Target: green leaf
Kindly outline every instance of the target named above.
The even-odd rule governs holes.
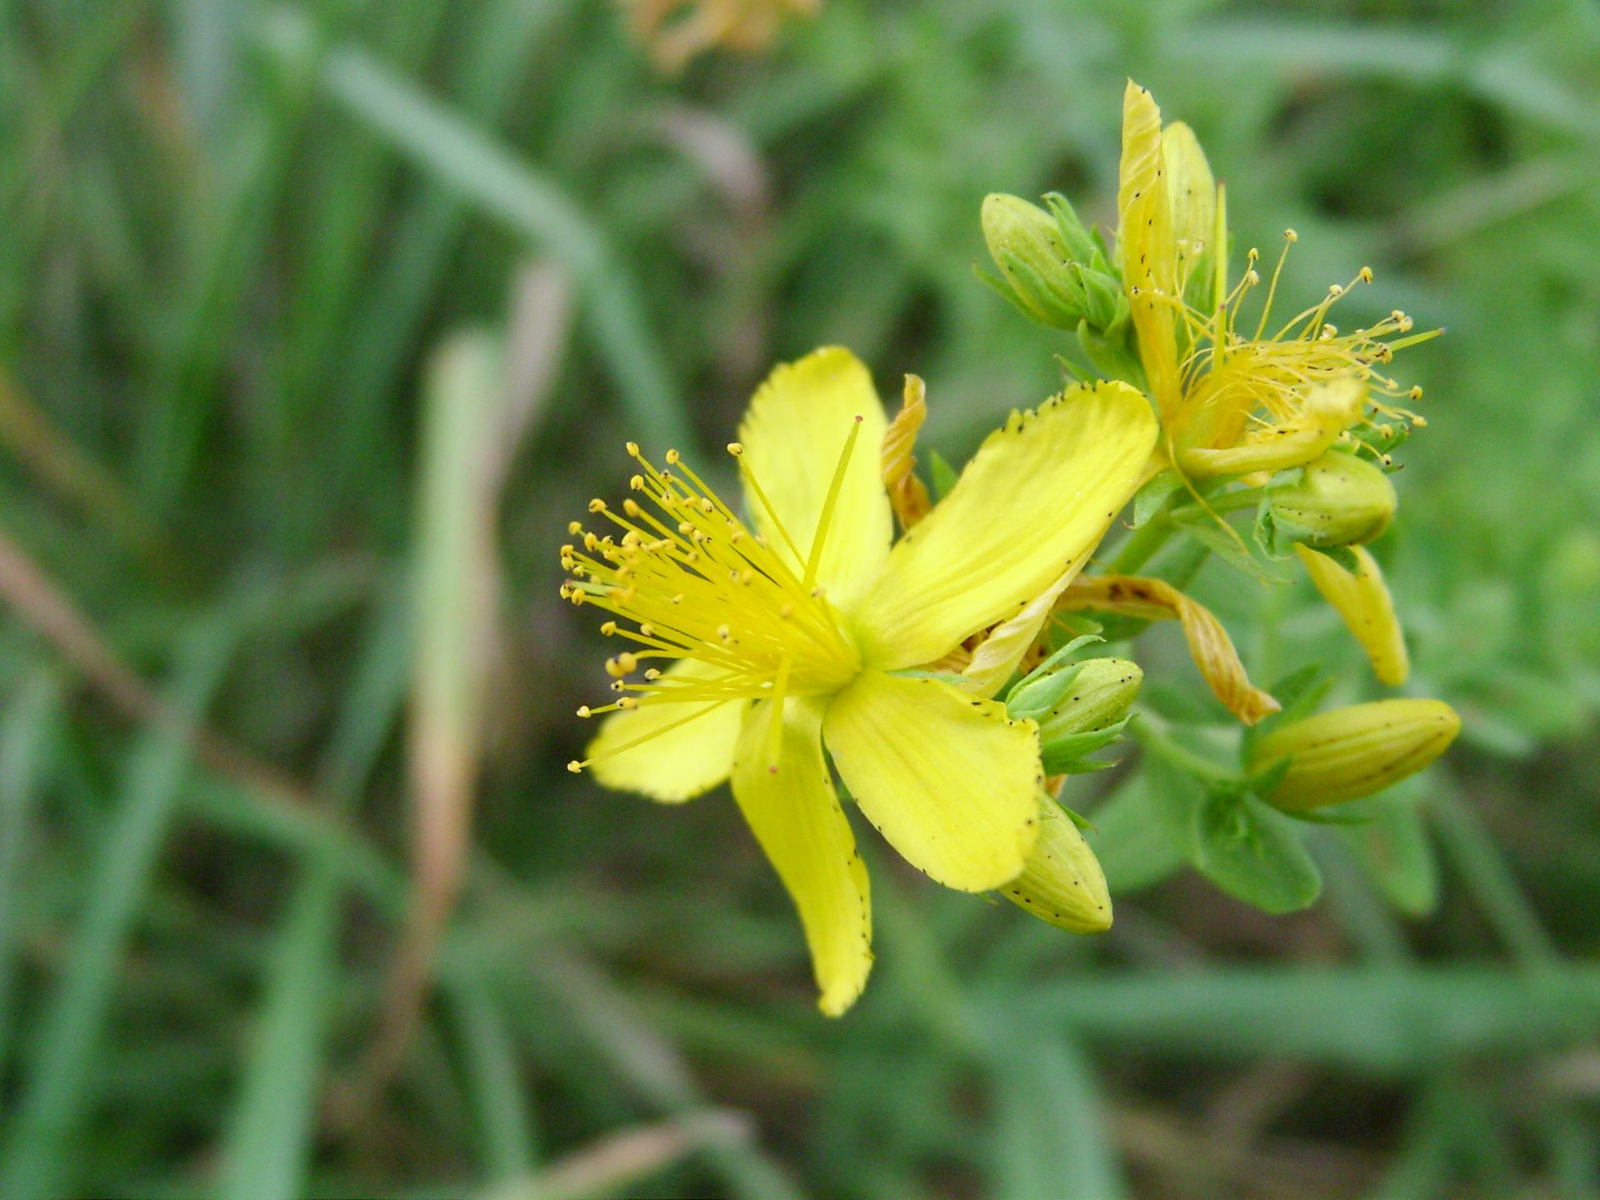
[[[1091,813],[1095,832],[1088,837],[1114,895],[1146,888],[1172,875],[1189,859],[1189,837],[1176,834],[1172,823],[1163,812],[1170,808],[1151,772],[1145,769],[1126,782]]]
[[[1385,898],[1398,910],[1411,917],[1427,916],[1437,906],[1439,881],[1437,859],[1413,788],[1403,788],[1347,806],[1367,818],[1363,823],[1342,828],[1337,831]]]
[[[1222,788],[1210,792],[1196,809],[1197,853],[1192,864],[1209,880],[1234,897],[1276,916],[1310,907],[1321,891],[1321,874],[1291,821],[1272,809]]]

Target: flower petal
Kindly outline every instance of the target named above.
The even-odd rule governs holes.
[[[986,891],[1012,880],[1023,870],[1038,834],[1038,791],[1042,780],[1035,723],[1008,719],[1003,703],[970,698],[947,683],[928,677],[897,677],[869,670],[833,699],[824,719],[823,734],[838,771],[866,816],[906,860],[943,885],[966,891]]]
[[[1378,563],[1363,546],[1349,547],[1357,562],[1359,572],[1351,573],[1329,556],[1297,544],[1294,548],[1319,592],[1336,611],[1367,654],[1377,680],[1391,687],[1406,683],[1409,673],[1409,657],[1395,607]]]
[[[1062,594],[1057,607],[1066,610],[1088,609],[1153,620],[1180,619],[1192,658],[1219,701],[1244,724],[1253,725],[1282,707],[1276,699],[1253,685],[1224,626],[1213,613],[1162,579],[1108,575],[1077,581]]]
[[[1148,90],[1128,81],[1125,91],[1118,195],[1119,247],[1134,327],[1138,336],[1140,356],[1152,395],[1168,422],[1174,417],[1181,397],[1172,301],[1176,293],[1176,251],[1168,193],[1159,110]]]
[[[948,497],[895,545],[877,582],[849,615],[866,664],[890,671],[934,661],[973,633],[1017,613],[1063,573],[1080,568],[1138,485],[1157,433],[1148,403],[1134,388],[1120,382],[1102,382],[1091,387],[1076,385],[1041,406],[1036,414],[1015,415],[982,444]]]
[[[844,445],[859,421],[860,427],[828,527],[817,579],[835,605],[846,608],[873,578],[887,554],[893,531],[889,501],[880,478],[879,449],[888,423],[866,367],[845,348],[825,347],[794,363],[778,366],[756,393],[739,430],[748,504],[755,526],[801,578],[812,546]],[[761,495],[748,485],[751,476]]]
[[[682,802],[713,788],[729,776],[745,701],[726,701],[711,703],[649,703],[632,710],[615,712],[606,718],[585,753],[595,779],[605,787],[638,792],[662,802]],[[664,672],[663,677],[711,679],[722,672],[695,659],[682,659]]]
[[[820,994],[819,1007],[829,1016],[840,1016],[861,993],[872,963],[869,885],[865,867],[858,855],[850,825],[841,808],[821,748],[822,700],[810,698],[786,700],[776,771],[769,768],[768,740],[773,709],[770,701],[752,705],[744,723],[732,776],[732,790],[750,827],[793,899],[804,926]]]

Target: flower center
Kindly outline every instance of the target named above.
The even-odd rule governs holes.
[[[1412,319],[1398,309],[1371,326],[1343,333],[1327,319],[1333,306],[1357,285],[1372,282],[1373,272],[1365,266],[1348,285],[1332,285],[1320,302],[1299,312],[1269,335],[1268,330],[1281,272],[1296,234],[1288,229],[1255,329],[1247,337],[1237,329],[1243,299],[1261,282],[1256,249],[1249,250],[1246,272],[1230,292],[1219,286],[1215,306],[1208,312],[1183,301],[1183,279],[1173,295],[1157,297],[1175,309],[1183,325],[1179,344],[1190,347],[1180,366],[1180,395],[1169,399],[1163,416],[1174,442],[1181,447],[1222,447],[1236,444],[1252,427],[1282,425],[1303,415],[1312,386],[1352,378],[1366,383],[1369,395],[1418,400],[1422,389],[1403,385],[1382,371],[1397,351],[1438,335],[1438,329],[1411,335]],[[1379,423],[1390,419],[1408,428],[1426,423],[1409,410],[1374,399],[1361,421],[1384,431]],[[1193,258],[1179,253],[1180,273]]]
[[[660,471],[630,442],[626,449],[640,467],[629,486],[645,500],[625,499],[620,514],[598,498],[588,508],[621,531],[598,535],[574,521],[568,528],[580,541],[562,547],[562,564],[570,577],[561,587],[562,596],[577,605],[591,604],[615,615],[600,630],[633,644],[605,663],[619,698],[608,705],[579,709],[581,717],[650,704],[765,699],[838,691],[860,671],[860,656],[815,577],[846,461],[856,438],[854,430],[846,443],[809,557],[801,554],[745,464],[745,482],[806,571],[799,577],[761,534],[754,533],[671,449]],[[666,675],[661,667],[686,658],[703,666],[698,672]],[[728,451],[739,458],[743,449],[735,442]],[[705,711],[697,706],[687,721]]]

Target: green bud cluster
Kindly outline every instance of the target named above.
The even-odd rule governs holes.
[[[1101,769],[1110,764],[1086,760],[1086,756],[1116,740],[1127,722],[1127,713],[1142,684],[1142,670],[1135,662],[1115,658],[1095,658],[1057,668],[1048,663],[1016,686],[1007,699],[1008,715],[1018,719],[1032,719],[1038,722],[1044,770],[1051,775],[1083,773]]]
[[[1334,450],[1326,452],[1305,466],[1286,472],[1268,490],[1262,520],[1270,534],[1275,551],[1283,554],[1294,543],[1320,548],[1359,545],[1372,541],[1387,529],[1398,506],[1393,484],[1378,466],[1353,454]]]
[[[1045,197],[1049,212],[1016,196],[996,193],[985,198],[980,218],[988,248],[1002,279],[985,278],[1028,318],[1045,326],[1084,333],[1102,340],[1121,333],[1129,318],[1129,306],[1121,281],[1098,238],[1086,230],[1070,203],[1057,193]]]

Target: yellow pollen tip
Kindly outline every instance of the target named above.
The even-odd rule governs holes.
[[[617,708],[624,711],[636,709],[639,703],[636,697],[626,696],[618,700],[616,703]]]
[[[635,474],[630,477],[629,484],[630,490],[637,491],[643,491],[645,486],[645,481],[642,475]]]
[[[676,465],[680,463],[681,459],[680,453],[674,448],[669,448],[665,455],[665,461],[671,465]]]
[[[589,705],[580,705],[575,712],[578,717],[586,719],[592,717],[592,711]]]
[[[567,769],[572,773],[577,774],[581,773],[584,765],[578,760],[571,760],[567,765]]]
[[[1299,239],[1298,233],[1292,228],[1287,228],[1284,232],[1284,239],[1291,244],[1296,243]]]
[[[628,441],[625,444],[626,453],[631,457],[637,457],[641,451],[638,443],[633,441]]]
[[[599,498],[594,498],[589,502],[588,509],[589,512],[597,514],[606,511],[607,506],[604,500]]]
[[[625,514],[631,518],[638,518],[642,511],[638,503],[631,498],[626,498],[623,503],[623,509]]]
[[[1425,428],[1427,424],[1426,418],[1419,415],[1412,417],[1411,422],[1412,425],[1417,428]]]
[[[662,673],[659,669],[651,668],[644,671],[644,678],[648,681],[654,681],[660,678]]]
[[[600,625],[600,633],[604,636],[611,636],[617,633],[618,626],[615,621],[609,620]]]
[[[567,528],[570,535],[577,536],[583,532],[582,523],[575,520],[569,523]]]
[[[743,454],[744,449],[741,443],[735,441],[727,444],[727,452],[731,455],[737,457]]]
[[[1358,274],[1359,281],[1369,284],[1373,282],[1374,274],[1370,266],[1363,266]]]

